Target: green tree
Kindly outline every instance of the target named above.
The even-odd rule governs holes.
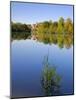
[[[61,16],[58,22],[58,26],[57,33],[60,34],[64,34],[64,20]]]
[[[57,33],[58,23],[57,22],[53,22],[50,26],[49,28],[50,34],[56,34]]]
[[[71,34],[72,36],[73,32],[73,24],[71,19],[69,17],[66,21],[64,27],[65,25],[64,29],[65,27],[65,33],[67,34]]]

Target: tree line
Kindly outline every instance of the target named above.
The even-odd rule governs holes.
[[[33,36],[34,34],[38,41],[41,41],[45,43],[49,43],[52,44],[50,43],[58,44],[60,48],[63,48],[64,44],[68,49],[73,43],[73,23],[71,19],[69,18],[68,17],[65,21],[63,17],[60,17],[58,21],[54,21],[54,23],[52,20],[48,21],[40,22],[42,23],[37,23],[32,31],[33,34]]]
[[[27,39],[29,37],[31,38],[33,36],[39,41],[41,41],[45,43],[56,43],[54,44],[58,43],[60,47],[63,47],[63,43],[64,44],[68,45],[69,48],[72,43],[73,45],[73,26],[74,28],[72,20],[69,18],[68,17],[65,21],[63,17],[60,17],[58,21],[54,21],[50,20],[51,21],[46,21],[34,24],[33,25],[29,24],[30,25],[19,23],[15,23],[11,22],[11,29],[12,33],[10,34],[12,34],[12,38],[15,39]]]
[[[19,39],[23,38],[26,39],[30,34],[31,36],[31,25],[24,24],[20,23],[15,23],[11,22],[11,30],[12,38],[15,39]]]
[[[53,22],[51,21],[53,20],[47,21],[45,21],[41,23],[38,23],[35,27],[33,31],[33,34],[38,36],[39,38],[39,34],[41,36],[42,35],[43,36],[47,34],[47,35],[50,34],[62,34],[66,35],[64,34],[69,35],[73,35],[73,23],[71,19],[69,18],[68,17],[65,21],[63,17],[60,17],[58,21],[57,23],[57,21]]]

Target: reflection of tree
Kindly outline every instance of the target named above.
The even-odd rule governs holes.
[[[70,48],[73,42],[73,37],[69,35],[66,35],[64,38],[64,44],[66,48]]]
[[[45,38],[39,39],[37,40],[42,42],[44,43],[47,44],[49,43],[50,44],[56,44],[60,47],[59,48],[67,47],[65,48],[70,48],[72,46],[73,42],[73,36],[68,35],[56,34],[52,34],[49,36],[46,35]]]
[[[38,22],[34,30],[36,31],[33,31],[33,34],[37,36],[37,40],[39,41],[43,41],[41,42],[52,44],[50,43],[58,44],[59,47],[62,48],[65,46],[67,48],[71,47],[71,46],[73,42],[73,38],[70,37],[73,37],[73,23],[71,19],[69,18],[65,20],[64,20],[63,16],[62,18],[61,16],[57,22],[53,21],[55,22],[50,21],[46,21],[39,23]]]
[[[48,55],[44,61],[44,68],[42,72],[41,83],[43,90],[45,94],[45,95],[49,96],[50,95],[58,95],[59,91],[60,83],[61,78],[60,77],[57,73],[56,70],[56,68],[55,68],[49,64],[48,59]]]
[[[12,32],[12,39],[14,40],[17,39],[15,40],[27,39],[30,35],[32,33],[28,32]]]
[[[24,24],[20,23],[15,23],[11,22],[11,35],[12,39],[17,39],[17,40],[21,39],[25,39],[29,36],[31,35],[31,25]]]
[[[64,35],[58,34],[57,37],[57,42],[59,47],[62,48],[64,47]]]
[[[12,34],[11,32],[12,39],[18,39],[16,40],[23,39],[27,39],[27,38],[31,39],[31,38],[35,40],[35,39],[46,44],[49,44],[47,43],[52,44],[52,43],[54,44],[58,44],[59,48],[64,48],[62,47],[70,48],[73,43],[73,26],[74,28],[72,20],[69,18],[65,20],[64,19],[63,17],[60,17],[58,21],[51,22],[53,21],[49,20],[51,21],[45,21],[34,24],[33,25],[29,24],[30,25],[19,23],[15,23],[11,22],[11,30]]]

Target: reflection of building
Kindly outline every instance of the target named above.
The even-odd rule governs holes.
[[[35,35],[32,35],[31,39],[36,40],[37,40]]]
[[[42,25],[42,23],[35,23],[37,24],[33,24],[31,25],[32,29],[31,27],[32,37],[31,35],[32,39],[37,40],[38,38],[37,32],[39,32],[37,30],[39,25]]]
[[[31,27],[31,33],[32,31],[31,39],[36,40],[36,36],[34,34],[35,30],[37,26],[37,24],[32,24]]]

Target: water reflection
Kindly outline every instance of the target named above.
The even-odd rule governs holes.
[[[40,37],[36,38],[35,36],[28,35],[31,33],[27,33],[26,36],[23,32],[22,34],[21,33],[16,33],[15,35],[16,36],[12,36],[12,41],[15,40],[20,40],[25,39],[23,40],[29,39],[38,40],[36,41],[43,42],[45,44],[51,44],[49,45],[54,44],[56,44],[60,47],[58,48],[62,48],[66,47],[67,49],[71,47],[73,44],[73,36],[72,36],[68,34],[69,35],[61,34],[57,34],[45,35],[44,37]],[[21,34],[20,36],[19,34],[20,34]],[[13,33],[12,32],[12,34],[13,34]],[[18,35],[16,35],[17,34],[18,34]]]
[[[21,97],[41,96],[59,95],[72,94],[73,92],[73,47],[72,47],[68,49],[64,48],[62,49],[58,47],[60,46],[53,44],[51,45],[43,43],[44,42],[40,43],[40,42],[28,39],[24,40],[17,40],[12,42],[12,46],[11,50],[12,58],[11,62],[12,70],[12,90],[13,88],[12,94],[14,97],[18,97],[21,96]],[[47,56],[48,54],[49,56],[49,57]],[[49,52],[48,50],[49,48]],[[52,74],[53,72],[53,76]],[[58,78],[59,76],[59,80]]]
[[[61,79],[60,75],[58,75],[57,71],[56,73],[56,69],[53,65],[52,67],[50,63],[49,65],[48,58],[48,56],[46,56],[44,60],[43,68],[41,80],[41,83],[43,91],[46,96],[55,95],[59,95],[60,92],[59,88],[60,90],[60,83]]]

